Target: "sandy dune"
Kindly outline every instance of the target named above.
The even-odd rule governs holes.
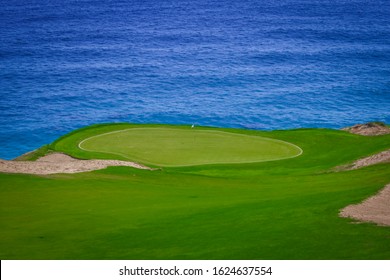
[[[383,124],[379,123],[371,122],[372,123],[361,124],[357,124],[351,127],[347,127],[342,129],[342,130],[349,131],[350,133],[367,136],[372,136],[389,134],[390,132],[390,128]]]

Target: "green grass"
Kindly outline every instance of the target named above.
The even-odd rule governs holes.
[[[166,167],[158,171],[139,170],[125,167],[115,167],[88,173],[39,176],[12,174],[0,174],[0,259],[390,259],[390,228],[367,223],[357,224],[338,216],[339,209],[373,195],[390,181],[390,164],[381,164],[352,171],[330,172],[332,167],[390,148],[390,135],[370,137],[354,135],[345,132],[323,129],[308,129],[265,132],[245,130],[206,128],[197,128],[201,130],[219,131],[243,135],[283,140],[301,147],[304,152],[301,156],[275,161],[248,163],[213,164],[181,167]],[[92,152],[79,149],[77,144],[92,136],[124,129],[147,128],[181,129],[187,133],[187,128],[170,126],[117,124],[95,126],[79,130],[67,135],[50,145],[49,149],[66,152],[78,158],[124,158],[105,152]]]
[[[49,145],[45,145],[35,150],[22,155],[14,159],[16,161],[34,161],[41,157],[50,152]]]
[[[148,164],[163,166],[184,166],[223,163],[240,163],[257,162],[286,159],[300,155],[302,151],[299,147],[286,142],[273,139],[236,133],[223,132],[215,130],[172,128],[162,128],[150,127],[148,128],[131,128],[122,130],[118,130],[89,137],[79,142],[78,147],[84,151],[97,152],[103,152],[110,155],[114,158],[118,156]]]

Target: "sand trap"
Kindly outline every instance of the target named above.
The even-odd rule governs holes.
[[[373,222],[380,225],[390,226],[390,184],[389,184],[377,194],[367,199],[359,204],[354,205],[350,205],[346,207],[340,211],[340,216],[354,219],[365,222]]]
[[[390,150],[386,150],[377,154],[364,158],[358,160],[354,162],[352,167],[350,168],[353,169],[357,169],[362,167],[371,165],[375,164],[380,163],[390,162]]]
[[[76,159],[64,154],[58,153],[53,153],[40,158],[36,161],[12,161],[0,160],[0,172],[7,173],[41,174],[40,175],[63,173],[73,173],[86,172],[95,170],[104,169],[110,166],[127,166],[140,169],[154,170],[150,168],[134,162],[115,160],[82,160]]]
[[[359,204],[354,205],[350,205],[346,207],[340,211],[340,216],[345,217],[352,218],[364,222],[373,222],[380,225],[390,226],[390,184],[389,184],[377,194],[367,199]],[[367,157],[360,159],[349,165],[341,166],[336,168],[337,171],[358,169],[359,168],[379,163],[390,162],[390,150],[387,150],[380,153]]]
[[[390,149],[389,149],[374,155],[359,159],[354,162],[350,164],[339,166],[335,168],[335,171],[339,171],[350,170],[358,169],[367,166],[374,165],[374,164],[390,162]]]

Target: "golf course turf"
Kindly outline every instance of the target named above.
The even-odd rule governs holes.
[[[109,132],[87,138],[81,141],[78,146],[82,150],[94,152],[104,152],[108,154],[121,156],[128,159],[161,166],[185,166],[206,164],[227,163],[241,163],[277,160],[298,156],[303,152],[300,148],[292,144],[283,141],[256,136],[250,136],[243,134],[223,132],[215,130],[162,128],[149,127],[151,128],[134,128]]]
[[[348,205],[359,202],[374,194],[390,182],[390,163],[379,164],[355,170],[334,172],[332,168],[390,148],[390,135],[376,136],[361,136],[329,129],[306,129],[271,131],[261,131],[182,126],[117,124],[90,126],[61,137],[44,150],[62,152],[81,159],[116,159],[136,161],[160,169],[153,171],[122,167],[111,167],[103,170],[74,174],[59,174],[42,176],[0,173],[0,259],[390,259],[390,228],[338,217],[339,210]]]

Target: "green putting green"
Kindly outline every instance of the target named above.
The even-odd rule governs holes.
[[[279,160],[299,156],[303,151],[297,146],[287,142],[269,138],[214,130],[173,128],[164,128],[150,127],[148,128],[132,128],[121,130],[113,131],[89,137],[79,142],[79,148],[85,151],[102,153],[114,155],[118,155],[127,159],[160,166],[185,166],[209,164],[242,163],[246,163]]]

